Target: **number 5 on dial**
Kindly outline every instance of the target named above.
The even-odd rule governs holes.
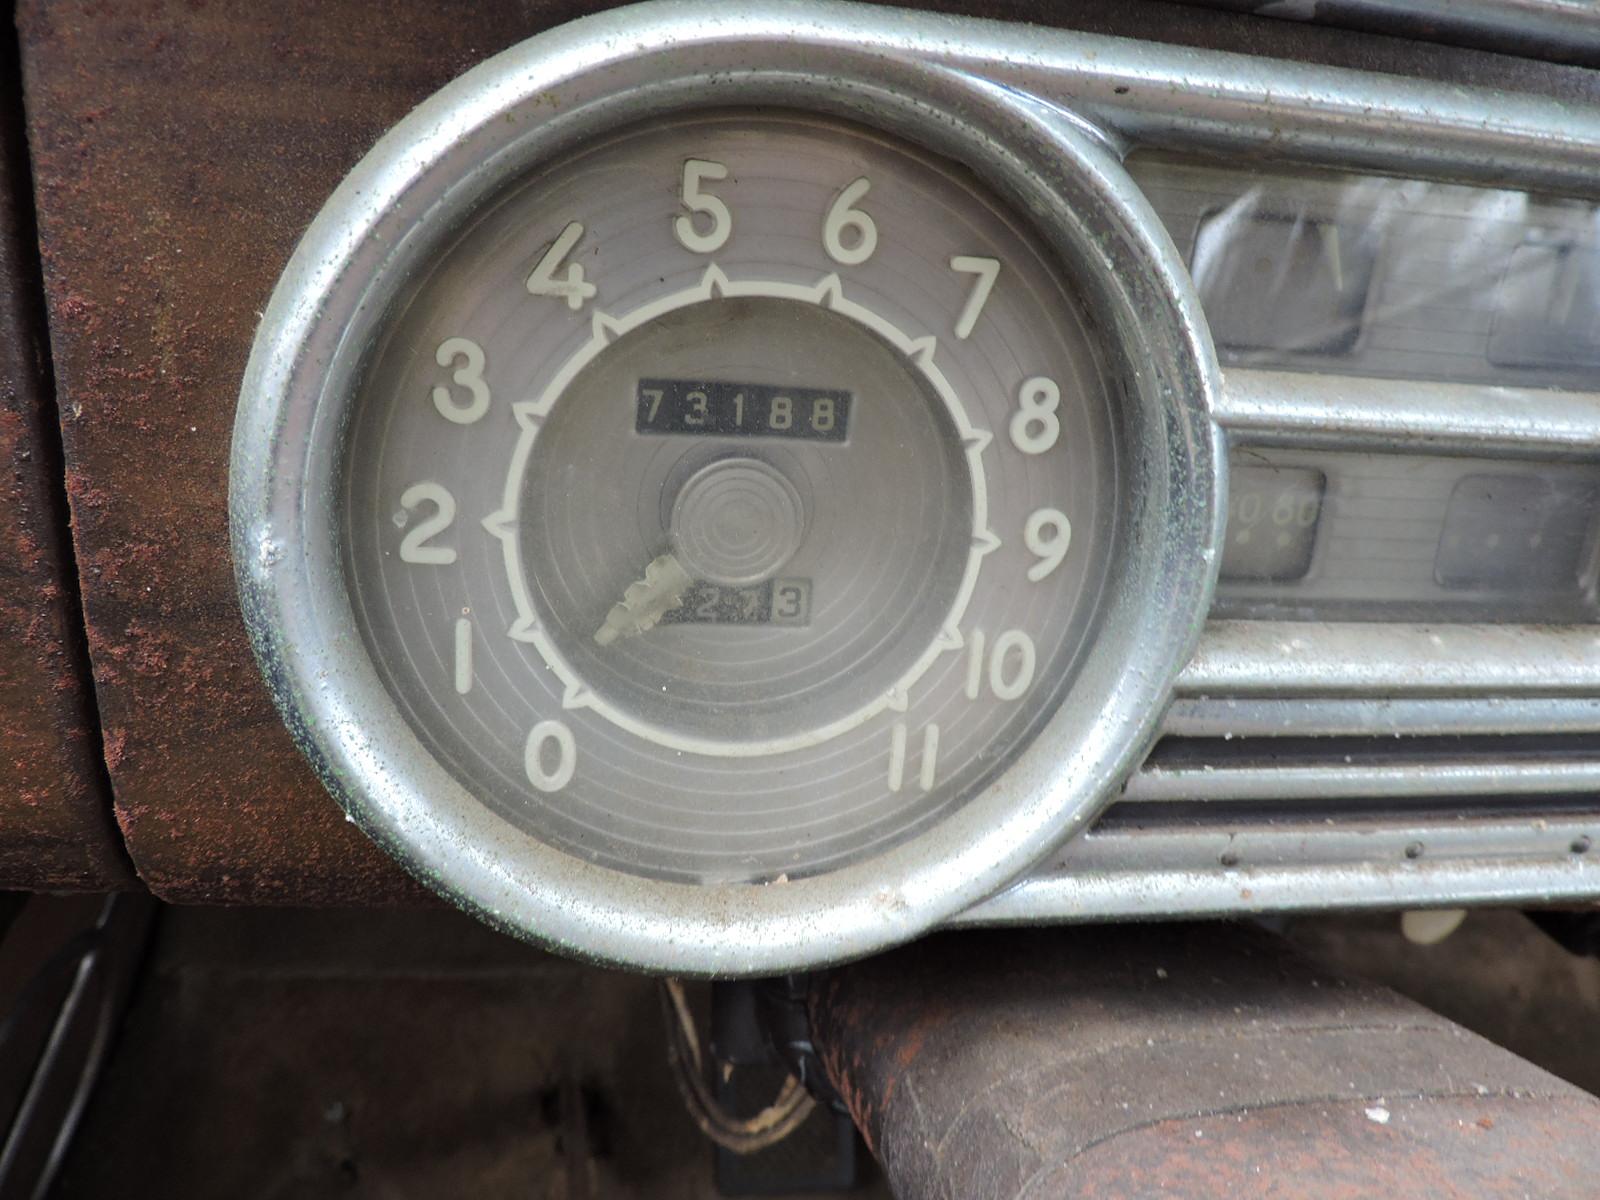
[[[707,160],[689,159],[684,164],[680,196],[683,204],[691,213],[708,215],[711,219],[711,228],[703,233],[699,231],[693,218],[687,214],[679,215],[674,222],[674,233],[684,248],[697,253],[711,253],[722,247],[730,237],[732,221],[730,210],[721,199],[700,189],[704,180],[720,181],[728,178],[729,170],[724,164]]]

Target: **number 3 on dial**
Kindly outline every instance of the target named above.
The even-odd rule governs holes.
[[[449,387],[439,385],[432,388],[432,400],[437,411],[448,420],[463,425],[475,423],[487,413],[491,400],[489,389],[483,377],[486,362],[484,352],[476,342],[462,337],[449,337],[438,346],[434,360],[442,367],[454,367],[452,381],[466,390],[469,398],[465,405],[456,401]]]

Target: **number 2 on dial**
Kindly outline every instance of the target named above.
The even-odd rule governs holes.
[[[401,496],[401,506],[409,515],[412,510],[424,504],[433,504],[436,510],[434,514],[416,524],[403,538],[399,552],[401,560],[408,563],[427,565],[448,565],[456,562],[457,554],[454,548],[429,545],[431,539],[449,528],[456,515],[456,503],[450,492],[439,484],[430,481],[415,484],[407,488]]]

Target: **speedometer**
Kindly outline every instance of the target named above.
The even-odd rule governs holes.
[[[659,49],[625,60],[601,17],[505,53],[439,94],[387,137],[334,196],[288,268],[261,330],[242,399],[233,466],[235,552],[255,645],[292,729],[349,813],[426,881],[506,929],[587,954],[647,967],[710,972],[767,971],[854,955],[910,937],[1005,884],[1090,816],[1136,759],[1206,608],[1220,504],[1210,398],[1216,371],[1192,338],[1193,306],[1172,252],[1114,159],[1062,119],[955,76],[838,53],[830,63],[764,33],[689,50],[658,30]]]
[[[405,298],[361,385],[347,454],[346,569],[362,635],[438,756],[512,820],[534,807],[545,835],[574,854],[641,874],[698,882],[797,880],[903,841],[1000,770],[1071,679],[1116,532],[1109,384],[1085,315],[1050,273],[1045,256],[964,171],[855,127],[785,115],[730,112],[633,129],[542,174],[483,213]]]

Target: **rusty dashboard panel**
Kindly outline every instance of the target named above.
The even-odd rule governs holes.
[[[327,903],[418,899],[425,894],[349,822],[320,786],[277,715],[250,653],[236,598],[227,531],[228,452],[240,377],[273,284],[325,197],[386,129],[437,88],[483,59],[546,28],[613,5],[593,2],[440,5],[401,0],[371,19],[351,20],[349,8],[300,0],[278,5],[161,3],[123,11],[77,0],[24,0],[17,10],[46,294],[59,393],[66,485],[83,584],[83,609],[117,818],[140,879],[165,900],[196,903]],[[1036,4],[981,6],[1017,19],[1048,19]],[[1194,13],[1173,9],[1166,21],[1179,32],[1194,24]]]
[[[8,89],[0,89],[0,462],[5,463],[4,496],[7,514],[0,546],[0,728],[0,754],[10,786],[0,795],[0,888],[105,889],[129,886],[133,878],[110,817],[86,663],[79,649],[77,603],[58,468],[33,238],[25,207],[25,160],[17,101]]]
[[[2,854],[61,864],[46,886],[129,881],[111,812],[138,877],[168,901],[236,903],[416,902],[427,894],[353,825],[320,784],[272,704],[286,677],[262,679],[246,636],[229,547],[229,455],[242,379],[276,283],[323,203],[389,128],[455,77],[534,35],[615,5],[577,0],[471,5],[395,0],[376,11],[296,0],[280,5],[153,3],[132,11],[76,0],[23,0],[17,14],[42,276],[64,459],[17,506],[43,514],[15,596],[29,596],[74,562],[79,586],[49,597],[61,634],[75,622],[80,591],[88,664],[9,642],[38,680],[63,680],[50,699],[7,698],[37,729],[14,731],[34,755],[53,750],[69,803],[24,792],[39,840],[9,842]],[[1540,856],[1516,894],[1558,899],[1592,892],[1585,862],[1591,813],[1569,798],[1596,776],[1579,740],[1597,727],[1592,582],[1513,605],[1394,610],[1386,596],[1279,595],[1313,573],[1318,527],[1334,528],[1341,491],[1387,425],[1371,420],[1404,396],[1443,456],[1561,462],[1577,514],[1549,543],[1567,559],[1582,558],[1594,467],[1590,362],[1545,370],[1545,345],[1512,321],[1453,375],[1428,368],[1417,345],[1379,345],[1355,332],[1300,348],[1272,322],[1329,317],[1356,323],[1384,297],[1373,216],[1317,209],[1308,228],[1339,234],[1353,268],[1322,312],[1269,306],[1225,329],[1229,439],[1256,454],[1256,516],[1294,503],[1299,539],[1236,564],[1196,661],[1254,662],[1227,639],[1247,628],[1245,651],[1309,631],[1311,650],[1294,661],[1342,663],[1384,628],[1415,695],[1385,676],[1355,694],[1322,694],[1323,671],[1280,713],[1283,656],[1267,660],[1242,710],[1193,667],[1183,675],[1162,751],[1116,802],[1139,845],[1092,877],[1119,880],[1148,869],[1153,822],[1205,800],[1223,851],[1179,828],[1170,855],[1185,871],[1201,860],[1228,900],[1177,905],[1188,912],[1232,906],[1241,802],[1293,786],[1365,802],[1389,797],[1396,776],[1453,822],[1463,776],[1448,737],[1488,738],[1473,788],[1511,779],[1512,815],[1520,841]],[[1083,3],[1065,14],[1035,0],[942,0],[919,8],[1070,25],[1181,75],[1208,53],[1242,77],[1273,61],[1306,87],[1241,103],[1218,144],[1192,145],[1186,115],[1130,92],[1108,50],[1094,63],[1063,57],[1034,84],[1140,134],[1133,168],[1182,254],[1196,258],[1241,179],[1255,208],[1233,224],[1245,249],[1284,241],[1279,193],[1326,205],[1382,187],[1349,170],[1440,178],[1429,203],[1483,208],[1552,188],[1571,196],[1556,215],[1572,225],[1591,210],[1582,136],[1546,162],[1528,150],[1548,113],[1593,105],[1594,75],[1584,70],[1162,4]],[[1492,88],[1519,116],[1522,141],[1489,165],[1466,142],[1365,147],[1353,126],[1322,145],[1318,80],[1365,88],[1377,74],[1434,102],[1447,87]],[[1476,559],[1433,569],[1433,541],[1468,527],[1507,471],[1429,462],[1439,513],[1415,555],[1433,592],[1489,592]],[[1540,671],[1479,671],[1460,695],[1435,696],[1416,648],[1432,646],[1421,620],[1449,619],[1464,662],[1500,663],[1478,648],[1512,642],[1543,663],[1568,664],[1554,685]],[[1537,438],[1456,419],[1508,383],[1538,406]],[[980,921],[1128,914],[1121,890],[1102,906],[1082,905],[1059,886],[1041,909],[979,911]],[[1408,880],[1423,876],[1412,847],[1448,843],[1431,817],[1385,827]],[[1298,147],[1295,169],[1259,179],[1222,151],[1248,164],[1267,125]],[[1305,381],[1324,378],[1344,399],[1337,430],[1315,430],[1315,457],[1288,461],[1323,394]],[[13,386],[4,430],[18,488],[19,437],[43,401]],[[1503,257],[1549,273],[1588,249],[1506,244]],[[1407,735],[1418,760],[1393,768],[1367,759],[1374,733]],[[1385,901],[1491,898],[1448,878]],[[995,27],[996,59],[1029,64],[1035,47]],[[1368,847],[1316,851],[1315,871],[1342,854],[1369,869]],[[885,744],[899,788],[907,742],[904,730]],[[1080,867],[1049,862],[1044,883],[1077,883]],[[1308,737],[1347,737],[1353,746],[1285,740],[1291,726]],[[1380,361],[1385,369],[1365,377],[1338,356]],[[1467,840],[1456,858],[1477,862],[1484,842]],[[1359,877],[1356,900],[1373,904],[1370,874]],[[1508,733],[1548,738],[1505,748]],[[1561,817],[1556,835],[1526,823]],[[711,376],[678,372],[675,387]],[[1105,836],[1077,843],[1101,854]],[[13,378],[30,364],[2,360]]]
[[[68,492],[83,579],[85,615],[118,818],[140,876],[165,899],[201,902],[331,902],[416,896],[416,888],[328,801],[275,714],[250,655],[235,601],[226,531],[227,457],[238,383],[261,307],[283,263],[324,196],[381,132],[423,96],[485,55],[569,14],[564,8],[501,6],[468,23],[428,4],[398,4],[382,19],[350,22],[347,8],[305,3],[279,6],[223,5],[201,12],[179,3],[119,13],[90,4],[28,5],[19,13],[38,197],[40,238],[59,385]],[[13,712],[42,713],[34,704],[7,704]]]

